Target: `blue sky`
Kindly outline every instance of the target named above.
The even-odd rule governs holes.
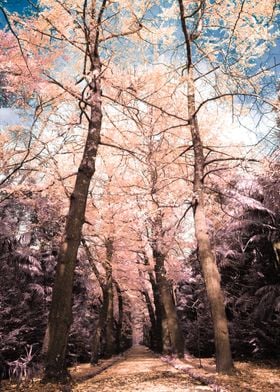
[[[29,1],[27,0],[0,0],[0,4],[4,6],[7,10],[11,12],[16,11],[21,13],[22,12],[31,7],[31,5]],[[35,5],[37,2],[37,0],[32,0],[32,1]]]
[[[24,13],[28,12],[32,8],[29,3],[28,0],[0,0],[0,5],[10,12],[14,12],[15,11],[19,13]],[[0,11],[0,28],[2,28],[6,25],[6,21],[5,20],[2,13]],[[33,0],[33,4],[37,2],[37,0]]]

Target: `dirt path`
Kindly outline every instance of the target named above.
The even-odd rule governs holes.
[[[71,391],[76,392],[92,392],[96,391],[101,392],[187,392],[212,391],[209,387],[196,384],[189,376],[169,365],[165,363],[159,358],[145,347],[141,346],[135,346],[125,353],[124,359],[118,362],[111,367],[87,381],[76,384]]]
[[[143,346],[136,346],[126,352],[123,357],[114,357],[108,360],[102,360],[96,367],[89,364],[80,364],[70,369],[73,377],[73,385],[41,384],[40,378],[29,381],[23,381],[18,386],[15,382],[3,381],[0,385],[1,392],[110,392],[208,392],[212,391],[229,392],[280,392],[280,378],[279,367],[276,362],[271,363],[235,362],[236,372],[231,376],[215,374],[214,358],[202,360],[203,368],[199,367],[199,360],[187,355],[183,361],[173,358],[164,357],[164,361]],[[203,380],[207,386],[193,380]],[[191,378],[187,373],[192,374]]]

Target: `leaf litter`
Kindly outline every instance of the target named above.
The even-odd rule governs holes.
[[[99,365],[80,364],[71,369],[73,380],[71,384],[65,385],[41,384],[39,378],[28,382],[24,381],[20,383],[2,382],[0,390],[7,392],[17,391],[22,392],[28,391],[33,392],[152,392],[206,392],[210,391],[221,392],[280,392],[280,373],[276,363],[266,362],[268,363],[239,362],[235,363],[236,372],[232,376],[218,375],[215,371],[213,359],[204,359],[200,360],[187,355],[184,360],[179,360],[173,357],[161,357],[142,346],[135,346],[122,355],[108,360],[100,361]]]

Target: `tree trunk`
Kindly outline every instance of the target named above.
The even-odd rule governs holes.
[[[122,350],[122,346],[121,342],[122,338],[123,315],[123,299],[121,289],[117,281],[115,280],[114,279],[114,284],[116,288],[118,300],[118,318],[117,322],[116,341],[116,349],[117,353],[120,353]]]
[[[155,266],[155,276],[154,293],[158,293],[159,301],[162,336],[162,348],[164,352],[169,352],[176,353],[180,358],[184,356],[184,340],[177,315],[176,309],[169,283],[166,277],[166,273],[164,265],[166,255],[164,233],[162,219],[162,210],[157,197],[157,187],[158,175],[156,167],[153,163],[151,149],[148,159],[150,177],[151,193],[151,198],[153,209],[152,220],[152,234],[150,239],[150,243],[153,255]]]
[[[82,237],[81,241],[83,245],[88,259],[102,291],[103,303],[102,301],[101,309],[99,315],[99,319],[96,327],[93,332],[93,336],[91,344],[91,363],[96,364],[100,357],[100,352],[101,340],[102,332],[104,332],[107,318],[109,303],[108,282],[104,282],[95,264],[95,261],[93,257],[89,247],[86,242],[85,238]],[[107,262],[105,262],[104,267],[106,271],[106,278],[108,278],[107,267],[108,269]],[[110,272],[109,275],[110,278]]]
[[[193,190],[194,194],[193,201],[193,209],[195,229],[195,233],[198,247],[199,259],[205,282],[207,294],[210,305],[214,329],[214,333],[216,353],[216,367],[218,372],[231,373],[233,368],[227,321],[222,290],[220,280],[220,276],[210,241],[206,219],[204,199],[204,171],[205,161],[203,148],[198,121],[196,113],[194,70],[192,62],[191,37],[187,29],[184,9],[183,0],[178,0],[180,11],[181,25],[185,40],[187,59],[186,68],[187,72],[188,98],[188,116],[194,152],[194,175]]]
[[[100,77],[95,75],[100,75],[101,67],[99,56],[96,49],[92,58],[92,86],[90,92],[90,114],[87,137],[82,160],[79,167],[73,192],[70,198],[70,205],[66,223],[64,235],[60,250],[56,272],[49,317],[48,330],[49,337],[45,363],[45,368],[44,381],[53,381],[64,380],[68,378],[65,363],[66,350],[70,326],[72,322],[72,300],[73,278],[77,255],[78,250],[81,238],[81,232],[84,220],[88,191],[92,177],[95,171],[95,160],[100,140],[100,135],[102,118]]]
[[[193,205],[193,209],[195,228],[195,232],[198,248],[199,259],[205,282],[207,294],[210,305],[214,329],[214,333],[216,353],[216,367],[218,372],[231,373],[233,366],[229,337],[228,327],[224,303],[224,299],[222,291],[220,274],[218,270],[214,253],[210,241],[206,219],[204,199],[204,186],[203,182],[204,174],[204,158],[203,145],[200,136],[197,118],[191,114],[195,113],[194,95],[193,83],[194,85],[192,70],[189,70],[189,110],[191,122],[190,124],[194,151],[194,184],[193,188],[194,194]]]
[[[110,279],[108,283],[108,305],[106,321],[105,332],[105,339],[104,356],[105,358],[109,358],[113,355],[115,351],[114,342],[114,329],[113,298],[113,288],[112,279]]]
[[[148,312],[151,325],[149,336],[150,337],[149,342],[149,346],[152,350],[156,351],[157,350],[156,339],[156,327],[157,327],[156,323],[156,319],[154,309],[148,292],[145,288],[142,292],[143,296],[144,296]]]
[[[163,337],[165,337],[163,340],[163,346],[166,346],[166,325],[169,332],[172,353],[177,354],[179,358],[184,357],[184,340],[177,314],[170,285],[167,279],[165,270],[164,265],[165,256],[160,252],[153,249],[153,256],[155,260],[156,266],[155,264],[156,280],[157,284],[163,309],[163,315],[162,319],[163,327]]]
[[[91,362],[92,364],[96,364],[98,362],[100,355],[101,335],[105,328],[108,311],[109,301],[109,296],[106,288],[104,284],[102,288],[103,297],[103,301],[101,311],[100,311],[98,323],[94,332],[91,347]]]
[[[216,264],[215,257],[212,251],[208,233],[202,196],[201,196],[194,211],[195,227],[196,236],[198,245],[199,257],[204,278],[206,286],[207,294],[209,300],[213,322],[216,354],[216,367],[218,372],[231,373],[233,366],[229,338],[228,328],[223,295],[220,282],[220,275]]]
[[[115,347],[114,346],[114,305],[113,301],[114,297],[113,289],[112,266],[111,264],[113,255],[113,238],[109,237],[105,240],[106,254],[105,268],[106,270],[106,288],[108,299],[108,303],[106,319],[105,330],[105,340],[104,355],[106,358],[110,358],[113,355]]]
[[[155,350],[156,351],[160,353],[163,352],[163,342],[168,340],[163,336],[169,331],[163,328],[163,324],[163,320],[164,316],[163,313],[163,309],[158,288],[156,281],[152,272],[149,272],[149,278],[152,288],[154,300],[155,312],[155,328],[154,332],[155,340],[154,346]]]
[[[109,237],[105,240],[106,254],[106,260],[102,263],[106,272],[106,281],[104,282],[96,266],[90,250],[83,237],[82,241],[86,254],[102,290],[103,300],[101,311],[100,311],[98,323],[94,332],[91,347],[91,364],[97,363],[100,356],[100,350],[102,336],[103,332],[105,334],[104,355],[109,358],[114,352],[113,325],[114,321],[113,312],[113,285],[112,268],[111,264],[113,253],[113,239]],[[120,312],[120,321],[122,324],[122,304],[119,304]],[[120,288],[115,280],[114,282],[117,288],[117,292],[121,294]]]

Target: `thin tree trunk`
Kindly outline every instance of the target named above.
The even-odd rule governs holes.
[[[189,122],[194,152],[194,183],[193,188],[194,194],[193,205],[193,209],[195,228],[195,233],[198,246],[199,258],[200,263],[205,282],[207,294],[209,300],[214,328],[214,333],[216,353],[216,367],[218,372],[231,373],[233,366],[230,345],[228,328],[223,295],[220,280],[220,276],[211,244],[207,226],[204,199],[204,167],[205,161],[204,157],[203,144],[201,139],[198,121],[196,114],[194,71],[192,62],[191,39],[187,29],[184,9],[183,0],[178,0],[180,9],[181,25],[185,40],[187,57],[187,62],[186,67],[188,79],[188,110]]]
[[[105,341],[104,356],[105,358],[109,358],[113,355],[115,351],[114,338],[114,329],[113,298],[113,287],[112,280],[109,280],[108,285],[109,283],[108,292],[108,305],[106,321],[105,334]]]
[[[91,363],[95,365],[98,361],[100,356],[101,336],[102,332],[105,328],[107,315],[108,313],[109,297],[105,286],[103,286],[102,289],[103,297],[103,301],[101,309],[99,316],[98,324],[97,325],[93,335],[91,347]]]
[[[98,362],[100,355],[101,337],[102,333],[105,329],[105,327],[108,311],[108,306],[109,304],[107,288],[106,284],[103,280],[95,264],[95,261],[93,257],[89,247],[86,242],[86,240],[82,237],[81,241],[83,245],[88,259],[102,291],[102,302],[101,309],[99,315],[98,323],[93,332],[93,336],[91,344],[91,364],[95,364]],[[105,270],[107,266],[105,263]]]
[[[112,269],[111,262],[113,251],[113,240],[107,239],[105,243],[106,249],[106,260],[103,264],[106,272],[106,283],[103,282],[98,271],[95,266],[94,270],[102,290],[103,297],[103,301],[98,323],[95,331],[93,336],[91,348],[92,348],[91,357],[91,364],[97,363],[100,356],[102,335],[103,333],[105,337],[105,341],[103,346],[104,356],[108,358],[111,357],[114,352],[114,334],[113,325],[114,321],[113,310],[113,286]],[[91,254],[86,244],[84,244],[87,254],[92,263],[93,262]]]
[[[145,296],[146,302],[150,317],[152,331],[151,332],[152,345],[151,348],[157,352],[162,353],[163,351],[163,330],[162,325],[163,313],[163,309],[156,281],[153,272],[149,270],[148,275],[152,290],[153,294],[153,298],[154,308],[153,308],[148,292],[143,292],[144,296]],[[143,253],[144,259],[144,265],[149,266],[149,259],[146,253]]]
[[[95,364],[97,364],[100,357],[100,344],[102,329],[104,325],[102,321],[101,318],[101,314],[99,317],[98,324],[95,329],[91,344],[91,350],[90,363],[94,365]],[[101,313],[103,311],[102,309]]]
[[[122,350],[122,346],[121,344],[122,336],[123,316],[123,300],[121,288],[116,280],[114,280],[114,284],[116,289],[118,301],[118,318],[117,322],[116,341],[116,349],[119,354]]]
[[[154,214],[152,221],[152,235],[150,239],[150,243],[153,255],[155,265],[156,291],[158,292],[161,309],[162,339],[162,348],[164,352],[168,352],[170,348],[169,341],[171,344],[171,352],[176,353],[180,357],[184,357],[184,338],[180,326],[172,294],[169,283],[166,277],[166,273],[164,265],[166,254],[164,240],[164,233],[162,221],[162,211],[157,198],[157,188],[158,174],[152,158],[153,156],[153,152],[151,148],[147,159],[149,166],[150,181],[151,187],[150,191]]]
[[[158,350],[157,339],[157,325],[156,318],[154,310],[148,291],[145,288],[142,292],[143,296],[144,296],[148,312],[151,325],[150,332],[149,336],[150,336],[149,346],[152,350],[156,351]]]
[[[91,347],[91,363],[97,363],[99,358],[101,349],[100,350],[101,345],[102,333],[105,333],[104,356],[109,358],[113,354],[115,349],[114,342],[114,330],[113,325],[114,321],[113,308],[113,285],[112,268],[111,264],[113,253],[113,239],[109,237],[105,242],[106,252],[106,261],[102,263],[106,272],[106,282],[103,281],[98,270],[95,265],[91,252],[84,238],[81,239],[88,258],[101,288],[102,289],[103,299],[102,307],[100,313],[98,323],[93,335]]]
[[[177,314],[170,285],[167,279],[165,270],[164,265],[165,256],[160,252],[153,249],[153,256],[155,260],[156,266],[155,264],[156,280],[163,308],[163,337],[166,336],[166,325],[167,325],[169,333],[171,344],[171,348],[172,352],[177,354],[179,358],[184,357],[184,340]],[[166,344],[166,338],[162,342]]]
[[[106,289],[108,297],[108,305],[106,318],[105,333],[105,340],[104,355],[107,359],[113,355],[115,349],[114,344],[114,302],[113,304],[114,296],[113,289],[112,266],[111,264],[113,255],[113,238],[109,237],[105,240],[106,254],[106,259],[105,263],[106,275]]]

